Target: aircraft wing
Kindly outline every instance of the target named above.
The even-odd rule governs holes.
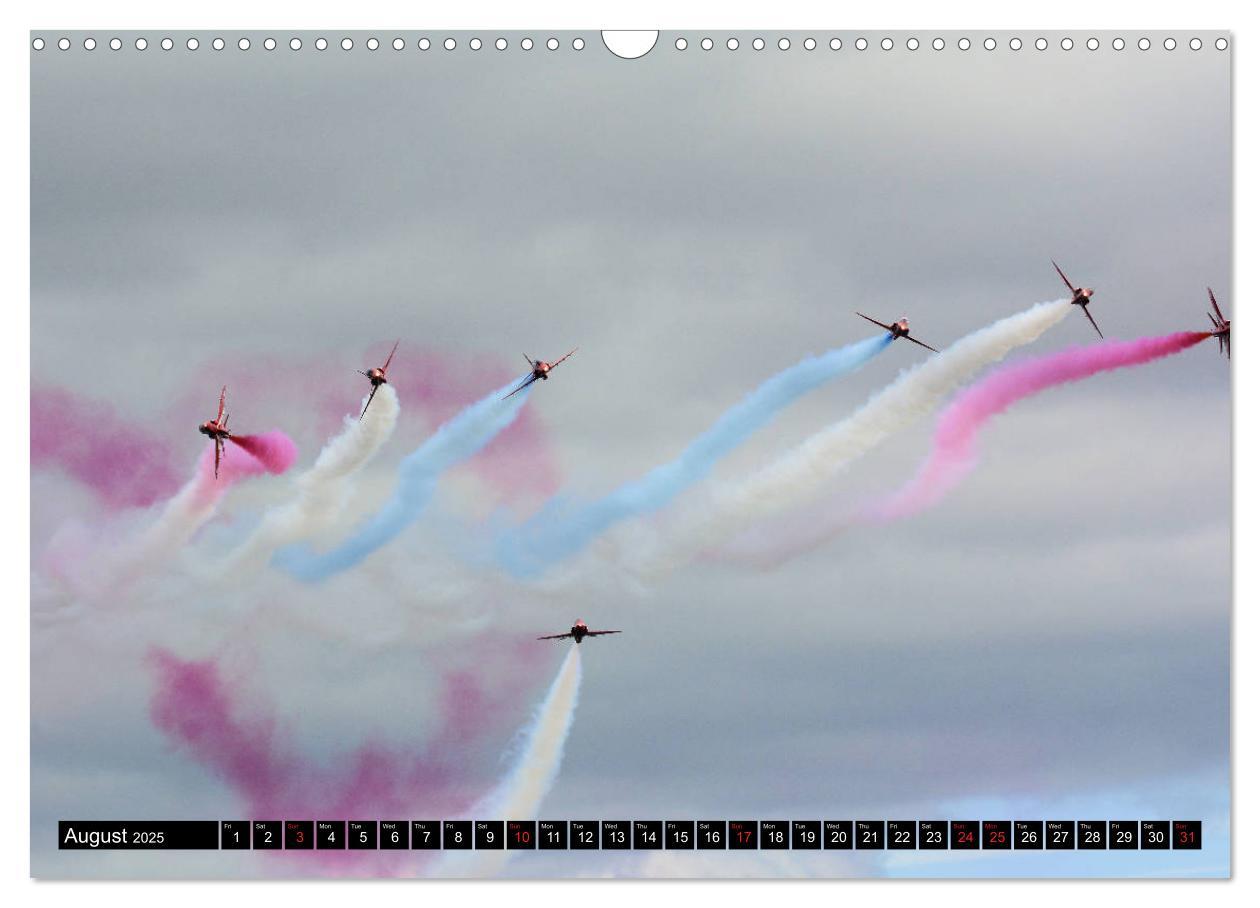
[[[220,465],[223,449],[223,444],[222,440],[216,437],[214,440],[215,448],[215,459],[214,474],[216,479],[218,478]]]
[[[883,323],[860,312],[856,312],[857,315],[891,332],[893,331],[892,326]]]
[[[550,635],[538,637],[537,640],[547,640],[568,639],[572,637],[572,633],[563,633],[565,634]]]
[[[373,385],[367,401],[360,417],[360,422],[363,419],[375,395],[379,389],[380,385]]]
[[[1075,289],[1069,280],[1056,263],[1052,259],[1052,264],[1067,287],[1075,295]]]
[[[537,375],[531,374],[528,378],[523,381],[520,385],[502,399],[504,401],[530,385],[537,379]]]
[[[1211,287],[1208,291],[1212,307],[1214,311],[1209,311],[1208,315],[1215,329],[1220,330],[1225,329],[1226,323],[1225,318],[1218,305]]]
[[[387,371],[398,346],[400,341],[396,341],[387,359],[381,369],[382,373]]]
[[[1100,329],[1086,306],[1081,306],[1081,308],[1100,338],[1104,337]]]
[[[559,359],[555,362],[550,365],[553,369],[566,360],[575,353],[577,348],[574,348]]]
[[[621,630],[597,630],[593,631],[588,631],[586,636],[596,636],[621,633]]]
[[[909,335],[906,335],[906,339],[933,352],[939,353],[940,351],[933,347]]]
[[[225,408],[226,385],[222,387],[218,411],[215,422],[221,422],[223,417]]]

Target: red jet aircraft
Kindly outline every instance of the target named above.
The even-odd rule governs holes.
[[[894,339],[904,338],[933,352],[940,352],[935,348],[920,341],[910,335],[908,319],[904,317],[890,324],[885,324],[858,311],[856,314],[890,332]]]
[[[575,622],[568,633],[538,637],[537,640],[552,640],[572,638],[579,645],[584,637],[622,633],[620,630],[589,630],[584,622],[580,619],[575,619]]]
[[[1223,316],[1212,291],[1209,287],[1208,292],[1213,310],[1208,313],[1214,328],[1212,335],[1217,338],[1220,350],[1230,359],[1230,340],[1231,322]]]
[[[551,371],[576,352],[576,347],[558,360],[550,363],[542,360],[533,360],[527,355],[523,354],[526,360],[530,365],[533,372],[519,386],[502,399],[506,400],[539,379],[547,380]]]
[[[376,393],[380,386],[387,383],[386,373],[399,343],[397,340],[383,366],[365,371],[360,370],[359,374],[366,376],[372,385],[372,389],[360,418],[362,420]]]
[[[1103,334],[1094,320],[1087,307],[1094,292],[1092,288],[1075,287],[1053,260],[1052,264],[1065,284],[1072,294],[1071,304],[1080,306],[1083,312],[1100,337],[1103,338]]]
[[[226,385],[221,391],[217,417],[200,425],[198,431],[213,440],[215,445],[215,478],[218,478],[220,462],[222,458],[226,439],[231,436],[227,426],[228,422],[228,416],[225,412],[225,405]]]

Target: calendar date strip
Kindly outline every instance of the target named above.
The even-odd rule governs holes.
[[[1202,850],[1202,822],[1198,820],[675,820],[393,820],[237,820],[129,821],[63,820],[58,822],[58,848],[71,850],[677,850]]]

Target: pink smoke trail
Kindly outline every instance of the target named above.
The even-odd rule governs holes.
[[[513,639],[485,637],[468,642],[470,647],[501,664],[509,663],[515,685],[491,687],[483,671],[445,670],[438,702],[441,718],[430,741],[414,753],[367,742],[331,764],[321,765],[299,755],[263,704],[248,701],[245,692],[233,684],[216,659],[186,660],[158,647],[149,654],[157,685],[149,705],[152,724],[237,792],[251,819],[438,819],[461,814],[475,799],[462,768],[486,735],[511,720],[529,689],[526,677],[541,660],[537,649],[518,647]],[[402,852],[316,851],[293,858],[306,867],[336,874],[394,875],[416,859]]]
[[[199,457],[192,477],[172,496],[167,499],[154,521],[136,535],[117,540],[109,525],[68,524],[52,536],[39,562],[43,574],[87,597],[110,596],[141,578],[157,565],[170,560],[215,513],[219,501],[237,481],[262,475],[283,473],[296,461],[297,447],[285,433],[275,430],[258,435],[232,436],[240,447],[225,449],[217,478],[214,472],[214,448],[207,444]]]
[[[242,448],[254,457],[267,473],[280,474],[288,470],[297,459],[297,448],[293,441],[283,432],[273,431],[255,435],[231,435],[228,440]]]
[[[103,505],[111,509],[146,507],[171,495],[179,486],[180,478],[170,445],[118,416],[109,404],[84,398],[61,388],[38,388],[31,391],[31,466],[33,470],[59,468],[94,492]]]
[[[1050,388],[1087,378],[1102,372],[1144,364],[1185,350],[1212,335],[1204,332],[1183,332],[1161,337],[1099,343],[1001,367],[956,397],[938,419],[932,451],[913,479],[897,491],[863,510],[862,519],[867,522],[885,522],[916,514],[936,504],[971,472],[977,463],[976,437],[988,421],[1019,401]]]
[[[931,452],[913,478],[893,493],[854,511],[833,499],[772,523],[767,523],[710,555],[714,559],[767,570],[815,549],[859,523],[878,524],[910,516],[934,506],[963,480],[977,465],[976,438],[988,421],[1023,399],[1056,386],[1081,380],[1105,371],[1143,364],[1184,350],[1211,336],[1198,331],[1124,342],[1105,342],[1015,363],[997,369],[956,396],[939,417]]]
[[[167,528],[177,529],[182,544],[212,513],[213,508],[232,485],[241,480],[266,474],[278,475],[288,470],[297,459],[296,444],[282,431],[274,430],[256,435],[233,435],[228,439],[240,448],[240,453],[225,446],[216,478],[214,468],[214,448],[208,444],[199,459],[196,474],[168,504],[163,515],[154,526],[154,531],[161,537],[168,537]]]

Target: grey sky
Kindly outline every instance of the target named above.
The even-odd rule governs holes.
[[[530,403],[546,425],[570,492],[595,496],[669,458],[757,382],[809,353],[867,336],[853,309],[912,320],[916,334],[937,345],[1062,291],[1048,259],[1098,290],[1092,310],[1109,338],[1203,327],[1207,283],[1230,310],[1230,53],[1159,48],[1074,48],[999,50],[929,50],[841,49],[752,49],[674,50],[670,33],[641,61],[617,60],[589,33],[585,50],[531,51],[457,50],[388,48],[304,50],[236,50],[184,49],[135,51],[123,32],[124,49],[32,53],[32,379],[104,398],[158,433],[184,432],[157,421],[203,363],[232,353],[255,356],[259,370],[326,353],[327,375],[311,377],[311,394],[355,395],[363,349],[389,337],[516,364],[522,350],[545,357],[582,350]],[[1162,815],[1160,793],[1206,777],[1202,815],[1219,816],[1228,797],[1230,415],[1228,366],[1206,344],[1166,362],[1062,389],[1017,406],[982,437],[983,466],[937,509],[915,520],[848,536],[769,575],[710,565],[686,569],[644,596],[612,584],[541,599],[501,583],[477,602],[434,608],[435,637],[398,591],[409,584],[423,600],[430,526],[406,535],[387,564],[312,591],[274,576],[234,595],[229,618],[195,597],[119,621],[200,656],[198,635],[169,610],[195,609],[194,626],[216,639],[259,602],[285,600],[258,641],[255,670],[315,760],[349,749],[364,737],[423,742],[396,718],[407,707],[422,721],[427,659],[462,637],[462,606],[524,633],[564,627],[575,614],[628,633],[584,648],[585,683],[563,770],[544,811],[559,816],[885,815],[987,797],[1053,805],[1134,791]],[[47,822],[71,813],[227,816],[232,794],[147,728],[145,674],[133,665],[94,698],[67,696],[91,635],[37,625],[34,663],[33,816],[36,873],[159,873],[141,858],[72,863],[47,850]],[[923,351],[897,343],[867,368],[804,399],[718,470],[734,477],[850,411]],[[927,450],[928,422],[853,465],[836,486],[857,501],[906,477]],[[240,401],[256,424],[290,427],[314,456],[306,400]],[[383,498],[406,445],[389,445],[364,480],[363,510]],[[37,476],[33,521],[80,501],[65,484]],[[1032,348],[1040,353],[1094,338],[1076,312]],[[470,786],[493,780],[507,733],[469,766]],[[346,648],[285,622],[301,611],[356,642]],[[179,855],[161,873],[253,872]],[[411,629],[384,651],[366,645],[374,620]],[[247,518],[270,493],[241,491],[227,506]],[[355,692],[372,692],[380,711],[361,709]],[[441,507],[458,513],[461,495],[446,490]],[[136,641],[119,641],[119,660],[137,656]]]

